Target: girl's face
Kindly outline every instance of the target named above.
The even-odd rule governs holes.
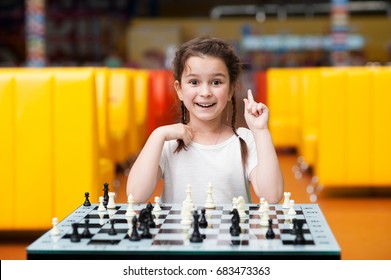
[[[179,99],[184,102],[184,104],[189,112],[191,120],[195,118],[203,121],[207,121],[219,119],[228,101],[231,100],[233,92],[231,88],[229,77],[228,70],[223,60],[219,58],[211,56],[193,56],[188,59],[181,77],[181,82],[175,80],[175,86]]]

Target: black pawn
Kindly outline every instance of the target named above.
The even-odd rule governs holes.
[[[192,235],[190,239],[190,242],[194,243],[198,243],[203,242],[203,238],[201,234],[200,235],[199,226],[199,215],[197,211],[195,210],[193,213],[193,221],[194,219],[193,231]]]
[[[297,220],[296,222],[297,226],[296,239],[295,237],[294,244],[297,245],[304,245],[305,243],[305,241],[303,231],[303,227],[304,221],[302,220]]]
[[[199,222],[199,227],[202,228],[207,228],[208,224],[208,223],[205,216],[206,211],[204,207],[201,211],[201,218]]]
[[[103,198],[103,204],[105,207],[106,209],[107,207],[107,206],[109,198],[108,194],[109,190],[109,185],[108,183],[104,183],[104,187],[103,189],[104,193]]]
[[[152,239],[152,236],[150,232],[149,224],[147,223],[145,223],[143,229],[143,233],[142,231],[141,238],[144,239]]]
[[[89,229],[89,219],[86,219],[85,222],[85,228],[82,234],[82,237],[89,238],[92,236],[92,235]]]
[[[73,223],[72,225],[73,231],[70,237],[71,242],[80,242],[81,238],[78,232],[78,225],[77,223]]]
[[[293,226],[291,232],[291,234],[296,235],[297,233],[297,227],[298,229],[297,223],[297,219],[295,218],[293,219],[292,220]]]
[[[132,223],[132,232],[129,238],[130,241],[139,241],[141,239],[138,233],[137,228],[137,217],[135,216],[133,216]]]
[[[116,235],[117,233],[114,227],[115,222],[112,218],[110,221],[111,227],[108,233],[110,235]]]
[[[273,239],[275,238],[275,234],[272,228],[272,219],[270,219],[268,220],[269,224],[268,229],[266,233],[266,239]]]
[[[83,205],[84,206],[91,206],[91,204],[89,200],[89,192],[85,192],[85,201]]]

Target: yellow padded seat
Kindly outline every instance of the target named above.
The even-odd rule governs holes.
[[[389,164],[391,157],[391,127],[390,123],[391,119],[391,112],[390,108],[391,100],[391,67],[382,67],[370,70],[373,76],[373,87],[371,91],[373,108],[370,113],[373,114],[373,124],[371,132],[372,138],[372,145],[371,159],[373,163],[370,167],[373,180],[377,186],[391,186],[391,174]]]
[[[299,73],[298,69],[271,69],[267,71],[267,100],[270,111],[269,126],[273,139],[274,145],[278,148],[294,147],[295,148],[298,146],[300,138],[299,127],[300,127],[299,120]]]
[[[337,185],[341,186],[346,184],[346,176],[347,172],[346,167],[346,147],[345,143],[346,139],[347,124],[346,122],[347,114],[346,110],[347,106],[346,93],[347,88],[346,81],[346,70],[335,68],[323,68],[321,72],[319,104],[319,132],[318,147],[315,166],[315,172],[318,177],[321,184],[326,186]]]
[[[57,70],[53,72],[55,81],[53,89],[53,95],[54,99],[53,106],[54,110],[53,119],[55,124],[53,133],[54,145],[54,183],[55,187],[54,200],[54,215],[60,218],[63,218],[83,202],[83,196],[84,192],[89,192],[92,200],[97,200],[99,186],[103,186],[103,182],[98,182],[99,166],[98,159],[98,137],[97,114],[94,73],[91,69],[79,70],[73,69],[72,71],[64,70],[65,71]]]
[[[368,186],[372,185],[370,173],[372,163],[370,159],[372,143],[372,136],[370,132],[373,121],[372,100],[372,81],[368,67],[350,67],[346,69],[347,80],[346,97],[346,139],[344,143],[345,147],[346,163],[346,185],[351,186]]]
[[[300,83],[299,106],[300,137],[298,148],[298,152],[304,159],[305,163],[312,167],[315,163],[317,142],[318,140],[318,120],[319,106],[318,102],[319,96],[319,82],[320,68],[306,68],[301,70],[300,71]]]
[[[137,148],[135,145],[129,145],[129,131],[135,131],[135,125],[132,92],[132,83],[129,70],[125,69],[111,69],[109,77],[109,102],[108,106],[109,110],[109,130],[110,136],[113,142],[114,158],[116,163],[121,163],[127,160],[129,155],[131,152],[129,150],[136,152]]]
[[[109,120],[109,84],[110,72],[108,68],[94,68],[95,72],[95,80],[97,100],[97,106],[98,128],[99,150],[99,154],[101,158],[106,158],[114,161],[114,157],[113,144],[111,140],[109,128],[110,123]]]
[[[14,219],[14,229],[20,230],[31,229],[40,229],[47,228],[51,221],[53,208],[53,189],[54,179],[53,152],[54,148],[52,140],[53,126],[53,109],[52,105],[53,101],[52,91],[53,85],[53,79],[49,72],[37,72],[32,70],[14,72],[15,82],[15,115],[16,119],[15,126],[15,171],[14,175],[15,181],[14,205],[13,209]]]
[[[134,117],[135,123],[135,130],[129,130],[130,137],[130,141],[129,145],[135,145],[137,152],[143,147],[148,136],[147,133],[148,101],[149,81],[149,71],[145,70],[141,70],[137,69],[131,71],[132,83]],[[135,156],[131,152],[130,156]]]
[[[15,122],[15,81],[11,73],[3,71],[0,75],[0,132],[1,136],[0,153],[0,177],[1,185],[0,189],[3,199],[0,205],[0,211],[4,214],[0,221],[0,229],[12,229],[14,228],[15,182]]]

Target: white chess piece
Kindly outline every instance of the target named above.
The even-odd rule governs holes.
[[[107,209],[114,209],[116,208],[115,199],[115,192],[109,192],[108,194],[109,198],[108,200]]]
[[[153,209],[153,212],[161,212],[162,210],[160,206],[160,197],[156,196],[154,199],[155,205]]]
[[[194,205],[192,197],[192,192],[191,185],[189,184],[187,185],[186,186],[186,199],[182,202],[185,203],[189,204],[192,210],[194,207]]]
[[[115,209],[109,209],[108,207],[107,212],[110,220],[113,219],[114,215],[115,215],[116,211]]]
[[[262,216],[260,221],[260,225],[265,227],[269,225],[268,223],[269,217],[269,212],[270,211],[266,210],[264,212],[263,210]]]
[[[237,208],[239,215],[241,219],[246,217],[245,206],[245,204],[243,196],[239,196],[237,200]]]
[[[261,198],[260,200],[260,204],[261,204],[258,210],[258,212],[262,214],[262,213],[266,211],[270,211],[269,203],[268,202],[265,198]]]
[[[216,205],[213,199],[212,192],[213,194],[213,186],[210,182],[208,185],[207,192],[207,197],[206,202],[204,206],[207,209],[215,209],[216,207]]]
[[[103,202],[104,202],[104,198],[105,197],[101,196],[99,198],[99,205],[98,210],[99,212],[106,211],[106,207],[105,209]]]
[[[57,217],[53,217],[52,220],[52,224],[53,226],[50,233],[51,236],[57,236],[61,234],[61,232],[58,228],[57,226],[58,222],[58,218]]]
[[[284,192],[284,201],[282,207],[284,209],[289,209],[290,207],[290,199],[291,193],[289,192]]]
[[[294,206],[295,204],[295,201],[294,200],[290,200],[290,206],[289,210],[287,214],[292,216],[297,214],[296,213]]]
[[[126,212],[126,216],[129,217],[136,215],[136,213],[133,208],[134,198],[133,200],[133,195],[131,194],[129,194],[128,199],[128,207]]]
[[[265,199],[263,206],[264,211],[270,212],[268,211],[270,211],[270,207],[268,201]]]
[[[105,213],[102,211],[100,212],[99,213],[99,218],[100,216],[99,223],[100,225],[104,225],[105,224],[105,220],[104,217]]]
[[[181,224],[185,226],[190,226],[192,222],[192,217],[191,213],[192,209],[192,205],[187,203],[184,201],[181,213],[182,221],[181,219]]]
[[[260,200],[260,207],[259,205],[258,211],[259,213],[263,213],[264,212],[264,208],[265,198],[261,197]]]

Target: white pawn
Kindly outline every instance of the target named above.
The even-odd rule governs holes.
[[[296,212],[294,207],[295,203],[295,202],[294,200],[290,200],[290,206],[289,210],[287,214],[290,215],[296,215]]]
[[[160,206],[160,197],[156,196],[154,199],[155,205],[153,209],[153,212],[158,212],[162,211],[161,207]]]
[[[213,194],[213,186],[210,182],[208,185],[207,192],[207,197],[206,202],[204,206],[207,209],[212,209],[216,208],[216,205],[213,199],[212,192]]]
[[[136,215],[136,213],[133,208],[134,198],[133,200],[133,195],[131,194],[129,194],[128,199],[128,207],[126,212],[126,216],[130,217]]]
[[[270,211],[270,209],[269,204],[267,200],[263,198],[261,198],[261,205],[258,210],[258,212],[262,213],[266,211]]]
[[[108,194],[109,198],[108,200],[107,209],[115,209],[116,207],[115,200],[114,202],[115,196],[115,192],[109,192]]]
[[[186,185],[186,198],[184,202],[183,200],[183,204],[186,203],[190,205],[191,209],[195,208],[194,207],[193,199],[192,198],[192,194],[191,185]]]
[[[101,196],[99,198],[99,204],[98,211],[101,212],[106,211],[106,207],[105,209],[103,202],[104,202],[104,198],[105,197]]]
[[[105,213],[102,211],[100,212],[99,213],[99,218],[100,216],[99,223],[99,224],[103,226],[105,223],[104,217]]]
[[[61,234],[61,232],[58,228],[57,226],[58,222],[58,218],[57,217],[53,217],[52,219],[52,223],[53,227],[51,230],[50,235],[53,236],[57,236]]]
[[[192,217],[191,213],[192,209],[192,205],[184,202],[181,213],[182,221],[181,219],[181,224],[185,226],[190,226],[192,222]]]
[[[265,198],[261,197],[263,198],[260,198],[260,205],[258,209],[259,214],[260,213],[263,213],[264,212],[264,208]]]
[[[289,192],[284,192],[284,201],[282,207],[284,209],[289,209],[290,207],[290,199],[291,193]]]
[[[264,212],[263,210],[262,216],[260,221],[260,225],[265,227],[269,225],[269,212],[270,211],[266,210]]]

